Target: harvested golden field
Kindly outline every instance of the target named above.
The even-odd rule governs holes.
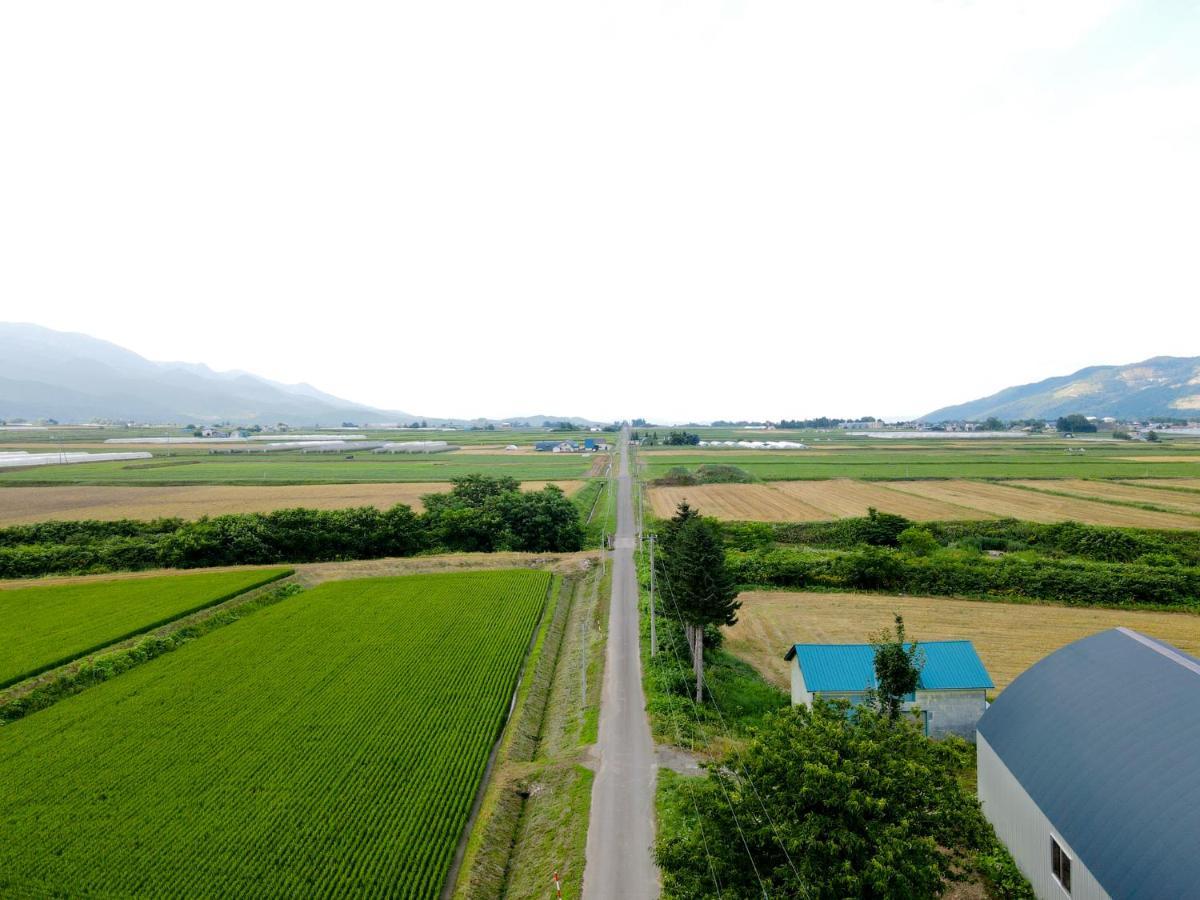
[[[1200,491],[1200,478],[1164,478],[1160,479],[1138,479],[1121,482],[1142,487],[1184,489],[1191,491]],[[1159,493],[1166,493],[1164,490]]]
[[[888,484],[880,482],[865,482],[848,479],[833,479],[820,481],[792,481],[771,483],[771,487],[826,512],[825,518],[866,516],[871,506],[883,512],[897,514],[919,521],[992,518],[989,514],[973,508],[915,496],[892,490]]]
[[[1087,500],[1070,498],[1026,490],[1018,487],[975,481],[952,480],[948,481],[924,481],[892,482],[889,486],[894,490],[961,506],[972,507],[994,515],[1044,523],[1072,520],[1089,524],[1154,528],[1194,528],[1198,525],[1194,517],[1170,513],[1150,511]],[[1054,489],[1055,480],[1040,483],[1045,489]]]
[[[31,523],[53,519],[66,520],[177,517],[193,520],[205,515],[270,511],[290,507],[329,509],[363,506],[385,508],[404,502],[419,511],[423,508],[419,498],[425,494],[448,492],[451,486],[448,482],[431,483],[385,483],[239,486],[235,485],[151,486],[52,486],[0,488],[0,526]],[[567,494],[572,494],[583,485],[578,481],[556,482]],[[527,482],[522,485],[523,490],[538,490],[549,482]]]
[[[1121,482],[1067,479],[1053,482],[1037,481],[1013,482],[1038,489],[1060,491],[1096,499],[1151,504],[1180,512],[1200,514],[1200,492],[1192,494],[1177,491],[1173,492],[1151,487],[1138,486],[1136,482],[1129,483]],[[1195,525],[1200,528],[1200,519]]]
[[[971,639],[999,691],[1036,661],[1076,639],[1121,625],[1168,642],[1189,654],[1200,655],[1200,615],[1005,603],[934,598],[885,596],[871,594],[790,592],[743,592],[738,625],[725,629],[727,648],[756,667],[764,676],[784,689],[790,689],[789,667],[783,658],[791,643],[847,643],[867,641],[869,635],[891,626],[896,612],[903,616],[910,635],[919,640]]]
[[[650,487],[646,493],[656,517],[667,518],[674,514],[677,504],[684,499],[703,514],[727,521],[760,521],[775,522],[824,520],[837,517],[828,512],[782,492],[767,484],[714,484],[682,487]]]

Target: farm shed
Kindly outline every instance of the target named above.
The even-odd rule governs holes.
[[[1194,749],[1200,736],[1200,661],[1132,629],[1118,628],[1083,638],[1042,659],[1013,681],[978,722],[978,791],[984,812],[1040,898],[1171,898],[1196,896],[1200,880],[1200,765]]]
[[[969,740],[974,738],[976,726],[986,707],[986,691],[995,686],[969,640],[920,642],[925,657],[916,691],[905,700],[904,709],[919,708],[923,718],[926,734],[934,738],[954,733]],[[851,704],[861,703],[877,685],[874,668],[874,648],[869,644],[796,644],[789,649],[784,658],[791,663],[792,704],[811,706],[815,697],[849,700]]]

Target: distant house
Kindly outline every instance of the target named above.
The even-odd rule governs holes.
[[[973,741],[977,724],[986,707],[986,692],[995,686],[969,640],[919,642],[925,658],[917,690],[905,700],[904,709],[919,708],[927,735],[937,738],[952,733]],[[811,706],[815,697],[848,700],[852,705],[862,702],[877,685],[874,669],[874,648],[869,644],[796,644],[789,649],[784,658],[791,663],[792,704]]]
[[[1200,660],[1130,629],[1117,628],[1079,640],[1042,659],[1012,682],[979,720],[977,740],[978,793],[985,814],[1040,898],[1197,897],[1200,877],[1200,761],[1195,750],[1200,734]]]
[[[537,441],[534,445],[536,451],[561,453],[562,452],[577,452],[581,447],[573,441],[547,441]]]
[[[204,427],[201,431],[201,436],[208,438],[226,438],[230,436],[229,432],[216,429],[209,427]]]

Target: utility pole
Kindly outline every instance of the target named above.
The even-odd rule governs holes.
[[[650,549],[650,611],[651,621],[650,625],[651,635],[651,656],[654,657],[657,652],[656,621],[655,614],[655,566],[654,562],[655,544],[655,534],[651,533],[649,537]]]

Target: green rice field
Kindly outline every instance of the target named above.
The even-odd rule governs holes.
[[[438,897],[552,583],[546,572],[500,571],[329,582],[263,609],[166,655],[0,729],[0,897]]]
[[[290,574],[290,569],[255,569],[229,572],[118,579],[0,589],[0,687],[6,686],[203,608],[208,607]]]

